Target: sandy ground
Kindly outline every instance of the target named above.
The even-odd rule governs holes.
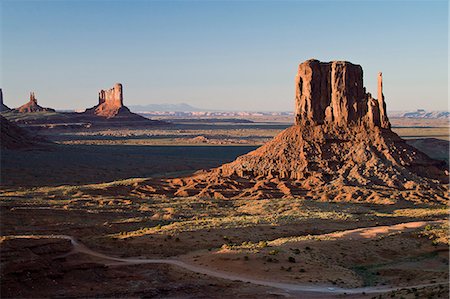
[[[248,277],[252,279],[323,288],[382,288],[416,286],[381,294],[319,294],[302,289],[301,296],[282,288],[239,281],[194,272],[173,265],[155,264],[114,264],[84,253],[67,254],[72,248],[68,240],[1,238],[1,298],[58,297],[83,298],[90,297],[113,298],[278,298],[282,297],[321,298],[333,297],[344,298],[448,298],[448,285],[439,283],[448,280],[448,228],[436,222],[448,218],[448,206],[443,201],[411,202],[404,193],[388,194],[383,189],[378,202],[336,202],[316,201],[313,194],[304,198],[281,198],[257,200],[229,200],[192,198],[161,198],[130,191],[143,180],[138,177],[186,174],[204,168],[215,167],[249,151],[281,130],[286,124],[266,120],[266,124],[219,124],[211,129],[209,124],[189,124],[165,130],[51,130],[44,133],[59,145],[26,151],[1,151],[0,231],[2,236],[55,234],[72,236],[96,252],[120,258],[157,259],[175,259],[210,271],[230,273],[236,278]],[[403,123],[405,136],[438,136],[449,130],[441,123],[429,123]],[[430,154],[444,155],[441,147],[420,139],[417,143]],[[415,227],[394,226],[407,222],[422,223]],[[159,143],[167,146],[144,146]],[[368,227],[379,227],[375,229],[357,230]]]
[[[81,254],[94,258],[95,263],[110,267],[128,266],[130,265],[163,264],[173,266],[177,269],[167,270],[172,271],[186,270],[193,273],[205,275],[211,278],[217,278],[230,281],[235,281],[247,283],[257,286],[269,287],[277,290],[283,292],[286,297],[299,296],[306,294],[316,295],[323,297],[352,294],[355,295],[392,293],[401,290],[408,290],[420,288],[433,288],[446,285],[449,277],[444,277],[439,281],[433,280],[428,283],[414,284],[410,281],[407,285],[392,287],[387,286],[369,287],[365,286],[348,288],[323,284],[307,284],[300,282],[284,282],[275,277],[266,274],[262,278],[255,269],[249,272],[241,267],[230,269],[222,265],[217,269],[218,264],[211,260],[205,265],[201,266],[184,257],[180,259],[175,258],[167,259],[123,258],[112,256],[92,250],[79,242],[71,236],[59,235],[26,235],[24,236],[7,236],[3,238],[2,242],[14,240],[25,240],[58,239],[70,241],[72,247],[70,251],[66,248],[67,253],[53,257],[59,259]],[[326,239],[332,239],[342,241],[380,238],[394,233],[401,234],[413,231],[426,226],[437,225],[442,225],[446,221],[422,221],[416,222],[403,223],[390,226],[380,226],[357,229],[313,236],[316,240]],[[192,253],[198,258],[193,261],[197,261],[203,256],[198,252]],[[49,271],[55,270],[51,264]],[[324,269],[316,269],[320,272]],[[61,245],[54,242],[55,245]],[[188,260],[187,263],[182,260]]]

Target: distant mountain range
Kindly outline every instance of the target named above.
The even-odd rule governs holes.
[[[154,115],[164,115],[187,116],[228,116],[273,115],[290,115],[293,113],[287,112],[261,112],[255,111],[251,112],[247,111],[232,111],[204,109],[195,107],[185,103],[180,103],[178,104],[158,104],[136,105],[132,105],[128,106],[131,111],[136,113],[145,114],[149,116]],[[389,117],[396,118],[413,118],[436,119],[443,119],[450,118],[450,112],[446,111],[428,111],[423,109],[419,109],[415,111],[394,111],[388,112]]]
[[[155,111],[176,112],[189,112],[206,111],[205,109],[197,108],[185,103],[181,103],[179,104],[158,104],[136,105],[130,105],[128,106],[131,111],[136,112],[148,112]]]
[[[427,111],[423,109],[419,109],[415,111],[395,111],[388,113],[389,117],[396,118],[416,118],[435,119],[443,119],[450,118],[450,112],[446,111]]]

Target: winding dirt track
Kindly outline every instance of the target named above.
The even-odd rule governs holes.
[[[390,292],[402,289],[418,288],[446,284],[446,282],[397,287],[372,287],[350,288],[343,288],[320,285],[306,285],[289,283],[285,283],[268,280],[261,280],[243,276],[235,273],[228,273],[187,263],[176,259],[155,259],[133,258],[122,258],[110,256],[99,252],[94,251],[77,241],[74,237],[65,235],[26,235],[24,236],[7,236],[7,238],[28,238],[32,239],[49,238],[65,239],[69,240],[73,246],[73,250],[68,254],[77,253],[81,253],[108,261],[103,263],[106,265],[125,265],[148,264],[167,264],[182,268],[192,272],[206,275],[217,278],[254,284],[279,289],[291,293],[309,293],[334,295],[345,294],[360,294],[364,293],[369,294]],[[439,221],[423,221],[404,223],[388,226],[381,226],[361,228],[322,235],[328,237],[354,239],[372,238],[380,235],[384,235],[396,232],[404,232],[423,227],[428,224],[433,224],[442,223],[447,220],[441,220]]]

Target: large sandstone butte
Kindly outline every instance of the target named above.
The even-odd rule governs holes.
[[[3,99],[3,93],[1,87],[0,90],[0,112],[7,111],[12,110],[4,104]]]
[[[382,77],[380,72],[378,79],[378,99],[373,98],[371,94],[366,92],[363,83],[363,72],[361,66],[344,61],[322,62],[315,60],[309,60],[299,65],[296,81],[295,124],[277,135],[274,139],[257,149],[215,169],[201,172],[189,177],[161,180],[152,179],[143,184],[135,186],[134,192],[140,192],[151,195],[174,196],[192,196],[222,198],[270,198],[298,196],[323,200],[361,200],[392,203],[400,199],[422,201],[447,199],[446,186],[442,183],[448,183],[448,172],[445,168],[445,162],[433,160],[423,153],[405,143],[398,135],[391,131],[382,90]]]
[[[106,90],[100,90],[98,97],[99,101],[98,105],[88,109],[84,112],[87,114],[91,114],[107,119],[120,118],[124,118],[128,120],[132,119],[139,120],[146,120],[145,118],[131,112],[127,107],[123,105],[123,89],[122,84],[116,83],[113,88]]]
[[[374,99],[370,93],[367,93],[363,83],[363,71],[361,66],[344,61],[335,61],[326,63],[315,60],[309,60],[299,65],[298,71],[295,82],[296,88],[296,99],[295,124],[300,126],[329,125],[340,126],[338,127],[366,125],[370,127],[377,127],[385,129],[390,129],[390,124],[386,112],[386,107],[382,90],[382,73],[378,74],[378,99]]]
[[[14,109],[16,111],[20,113],[24,113],[41,112],[55,112],[55,110],[51,108],[45,108],[38,105],[36,97],[34,92],[30,92],[30,98],[29,102],[23,105],[18,108]]]

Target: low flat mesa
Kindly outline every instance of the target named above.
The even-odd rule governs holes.
[[[259,148],[245,155],[239,157],[234,161],[211,170],[198,173],[194,176],[163,180],[150,180],[136,187],[135,192],[166,196],[192,196],[222,198],[270,198],[299,196],[316,198],[324,200],[378,200],[391,201],[387,195],[380,196],[380,192],[389,191],[391,195],[396,192],[407,191],[402,195],[396,194],[392,200],[404,197],[409,200],[446,200],[445,187],[441,184],[448,182],[447,171],[445,163],[431,159],[425,154],[410,146],[396,134],[391,131],[382,89],[382,77],[380,72],[378,79],[378,99],[373,98],[363,86],[363,72],[361,66],[344,61],[322,62],[310,60],[300,64],[296,78],[296,98],[295,125],[278,134],[275,138]]]

